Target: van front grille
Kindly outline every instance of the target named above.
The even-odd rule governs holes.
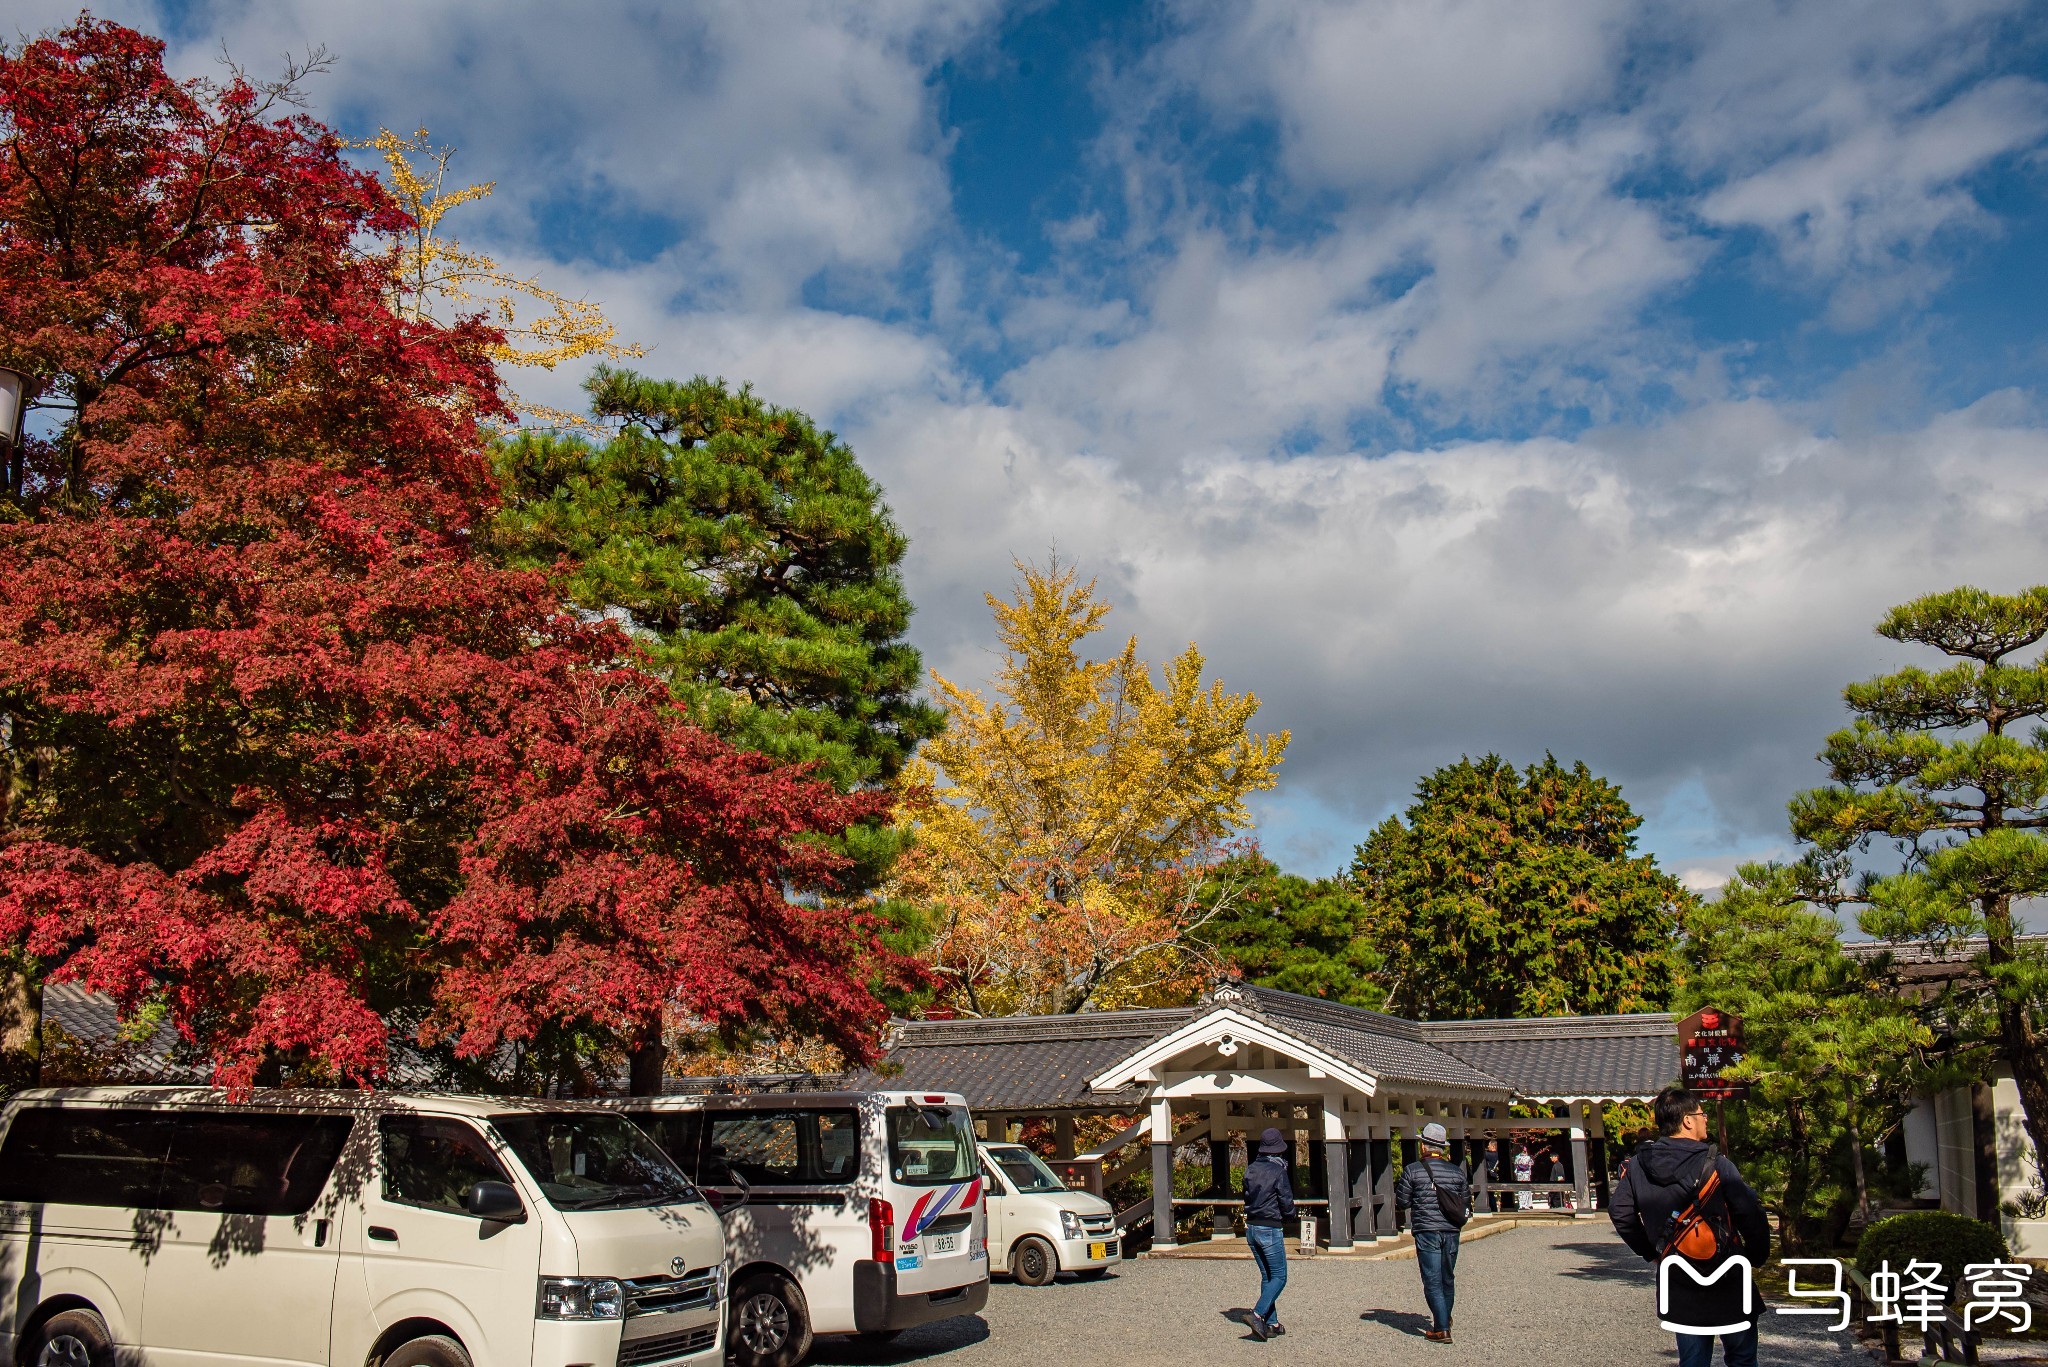
[[[1080,1221],[1083,1230],[1088,1234],[1102,1236],[1110,1235],[1114,1229],[1114,1216],[1109,1214],[1083,1215]]]
[[[713,1346],[717,1336],[717,1328],[715,1324],[676,1334],[625,1342],[622,1346],[618,1360],[619,1367],[646,1367],[707,1350]]]
[[[653,1276],[623,1281],[627,1318],[715,1306],[717,1300],[717,1270],[712,1266],[677,1277]]]

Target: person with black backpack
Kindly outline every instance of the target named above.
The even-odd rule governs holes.
[[[1455,1272],[1461,1229],[1470,1217],[1468,1178],[1462,1165],[1450,1161],[1447,1132],[1443,1125],[1431,1122],[1421,1127],[1419,1160],[1405,1165],[1396,1186],[1397,1212],[1407,1210],[1425,1297],[1432,1319],[1432,1328],[1423,1335],[1430,1342],[1450,1343],[1455,1293]]]
[[[1746,1269],[1726,1266],[1739,1253],[1754,1268],[1769,1255],[1769,1227],[1763,1207],[1732,1161],[1707,1142],[1708,1124],[1698,1097],[1680,1086],[1662,1090],[1652,1103],[1660,1137],[1638,1148],[1611,1189],[1610,1217],[1618,1234],[1631,1249],[1657,1266],[1659,1323],[1676,1334],[1679,1367],[1711,1367],[1715,1337],[1720,1337],[1725,1367],[1756,1367],[1758,1348],[1757,1320],[1761,1307]]]

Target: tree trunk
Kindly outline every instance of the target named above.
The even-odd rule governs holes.
[[[2024,1127],[2032,1144],[2037,1171],[2048,1172],[2048,1167],[2038,1166],[2048,1161],[2048,1059],[2043,1058],[2043,1041],[2030,1020],[2026,1002],[2001,989],[1994,979],[1990,985],[1996,1009],[1998,1027],[1997,1058],[2011,1069],[2021,1103]],[[1986,965],[1993,970],[2017,957],[2010,896],[1999,895],[1984,898],[1979,904],[1985,918],[1987,941]]]
[[[0,1092],[38,1085],[40,1078],[42,991],[40,978],[33,960],[24,957],[0,959]]]
[[[629,1094],[633,1096],[656,1096],[662,1093],[666,1069],[667,1047],[657,1024],[652,1037],[629,1051]]]
[[[1808,1222],[1806,1218],[1806,1207],[1811,1188],[1809,1136],[1803,1110],[1797,1101],[1789,1101],[1785,1109],[1788,1142],[1786,1186],[1780,1224],[1780,1239],[1787,1253],[1803,1253],[1807,1245]]]
[[[1860,1128],[1856,1115],[1856,1095],[1853,1086],[1845,1086],[1846,1117],[1851,1149],[1852,1168],[1856,1197],[1856,1206],[1866,1228],[1870,1224],[1871,1212]]]

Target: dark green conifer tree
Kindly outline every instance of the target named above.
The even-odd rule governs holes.
[[[1635,832],[1641,823],[1615,785],[1592,774],[1582,762],[1567,769],[1550,756],[1524,771],[1492,755],[1444,767],[1424,779],[1404,817],[1389,817],[1358,849],[1351,872],[1366,906],[1365,931],[1382,957],[1389,1011],[1430,1019],[1596,1014],[1661,1009],[1668,997],[1679,916],[1694,899],[1648,857],[1635,853]]]
[[[1821,756],[1833,783],[1801,795],[1791,804],[1792,831],[1828,856],[1846,860],[1878,838],[1891,842],[1906,861],[1902,872],[1874,870],[1859,888],[1861,929],[1884,940],[1924,940],[1939,946],[1973,938],[1976,974],[1956,985],[1950,1007],[1961,1030],[1979,1034],[2013,1075],[2037,1162],[2048,1158],[2048,951],[2021,937],[2016,904],[2048,893],[2048,726],[2048,658],[2033,650],[2048,634],[2048,586],[2003,596],[1968,587],[1922,597],[1892,610],[1876,627],[1888,639],[1932,647],[1953,661],[1935,673],[1913,666],[1845,689],[1855,723],[1829,737]]]
[[[902,639],[912,610],[898,571],[908,545],[874,483],[846,444],[799,411],[768,404],[747,388],[701,377],[679,383],[600,365],[586,383],[593,415],[616,428],[607,441],[549,433],[519,434],[502,442],[496,455],[508,498],[490,533],[499,558],[518,568],[562,569],[564,593],[579,608],[618,615],[645,644],[680,705],[700,724],[742,746],[793,762],[814,762],[842,790],[891,780],[920,741],[937,733],[943,718],[915,694],[923,673],[919,653]],[[870,826],[849,839],[862,885],[878,881],[896,854],[889,831]]]

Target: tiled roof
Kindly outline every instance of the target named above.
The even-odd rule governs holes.
[[[120,1080],[149,1083],[207,1083],[213,1074],[210,1066],[181,1057],[179,1036],[172,1026],[160,1023],[147,1037],[123,1039],[117,1010],[113,999],[70,982],[45,983],[41,999],[45,1026],[53,1025],[92,1051],[96,1059],[120,1074]]]
[[[1853,957],[1868,958],[1888,953],[1894,962],[1904,965],[1943,964],[1966,964],[1985,951],[1987,944],[1985,937],[1963,937],[1939,945],[1926,941],[1845,941],[1842,946],[1844,952]],[[2048,932],[2016,935],[2016,944],[2022,948],[2048,948]]]
[[[1431,1044],[1417,1022],[1301,995],[1258,987],[1240,988],[1245,1000],[1259,1013],[1391,1085],[1448,1087],[1494,1092],[1508,1090],[1502,1080]]]
[[[1423,1023],[1273,989],[1237,985],[1194,1008],[968,1020],[900,1022],[894,1027],[884,1063],[855,1082],[960,1092],[972,1107],[993,1112],[1098,1108],[1139,1103],[1143,1089],[1092,1092],[1087,1080],[1222,1004],[1249,1012],[1369,1073],[1390,1089],[1513,1093],[1531,1099],[1648,1097],[1677,1077],[1678,1063],[1674,1019],[1662,1014],[1435,1023]]]
[[[1142,1088],[1095,1093],[1088,1080],[1112,1064],[1196,1016],[1194,1008],[968,1020],[898,1022],[884,1063],[858,1080],[865,1084],[961,1093],[971,1108],[989,1111],[1087,1109],[1139,1101]]]
[[[43,1019],[90,1049],[93,1070],[107,1074],[105,1081],[143,1084],[210,1083],[214,1074],[211,1064],[185,1048],[175,1028],[164,1022],[146,1036],[124,1039],[114,999],[69,982],[46,983],[43,990]],[[385,1082],[391,1087],[419,1090],[447,1086],[448,1074],[436,1061],[408,1047],[403,1039],[393,1038],[390,1047],[391,1065]]]
[[[1532,1100],[1647,1097],[1678,1080],[1680,1069],[1675,1017],[1663,1014],[1427,1023],[1421,1027],[1433,1044],[1510,1085],[1517,1094]]]

